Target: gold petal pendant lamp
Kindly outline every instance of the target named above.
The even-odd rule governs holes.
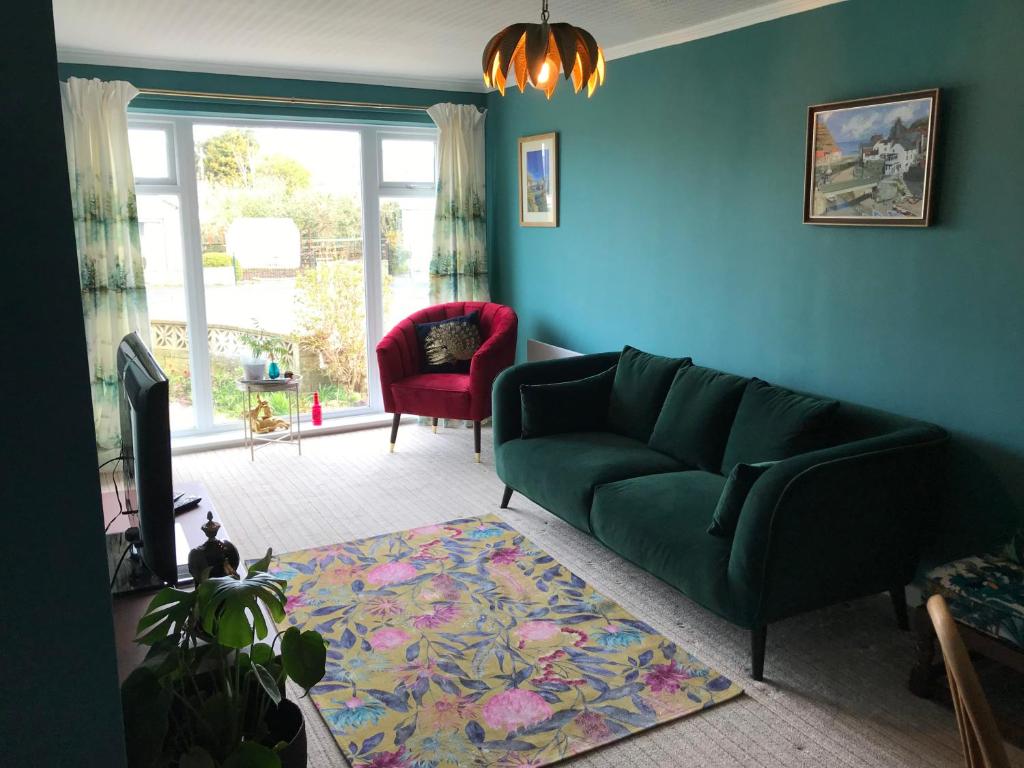
[[[603,52],[592,35],[584,29],[565,23],[549,23],[548,0],[543,0],[541,24],[520,23],[513,24],[500,31],[487,43],[483,55],[483,80],[488,87],[495,86],[504,97],[507,80],[513,78],[520,91],[524,92],[527,82],[541,91],[550,99],[557,85],[559,72],[572,81],[576,94],[586,85],[588,99],[605,78],[605,61]]]

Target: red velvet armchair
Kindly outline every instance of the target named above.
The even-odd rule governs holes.
[[[481,446],[481,421],[491,416],[491,393],[493,382],[500,372],[514,363],[517,343],[517,316],[510,307],[490,302],[452,302],[425,308],[399,322],[380,342],[376,347],[385,411],[394,414],[389,448],[394,451],[400,419],[403,413],[433,418],[435,429],[440,418],[468,420],[474,423],[474,444],[476,461],[480,462]],[[422,354],[414,325],[442,320],[468,314],[478,310],[481,344],[471,360],[469,373],[422,373]]]

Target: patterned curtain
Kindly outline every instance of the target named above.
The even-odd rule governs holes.
[[[70,78],[62,90],[63,111],[81,287],[89,359],[97,449],[101,460],[118,454],[120,447],[119,395],[116,375],[116,349],[122,337],[135,330],[148,345],[149,327],[134,182],[129,149],[126,106],[138,92],[130,83]]]
[[[430,299],[432,304],[453,301],[489,301],[487,270],[485,203],[484,114],[474,106],[445,103],[432,106],[427,112],[439,128],[439,171],[435,214],[433,254],[430,265]]]

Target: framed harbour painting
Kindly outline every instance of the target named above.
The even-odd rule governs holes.
[[[810,106],[808,113],[804,208],[803,221],[810,224],[888,226],[926,226],[930,224],[936,127],[939,99],[939,89]]]
[[[518,141],[519,157],[519,217],[521,226],[542,227],[557,227],[559,202],[558,185],[558,138],[556,132],[522,137]]]

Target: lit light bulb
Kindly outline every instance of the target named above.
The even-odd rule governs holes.
[[[540,71],[538,78],[538,84],[547,84],[550,74],[550,63],[547,61],[545,61]]]

